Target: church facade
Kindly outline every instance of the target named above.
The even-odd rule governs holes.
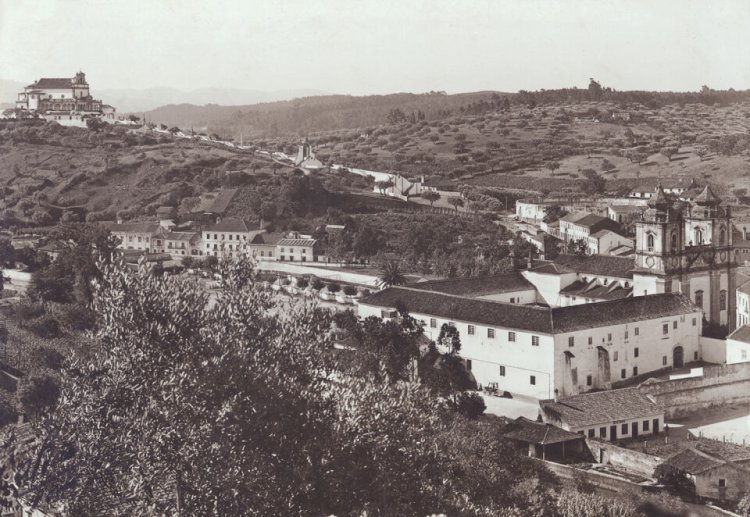
[[[649,201],[640,221],[636,222],[636,256],[633,274],[633,295],[643,295],[676,292],[682,293],[703,310],[707,320],[712,323],[726,326],[730,332],[734,329],[736,321],[735,281],[738,259],[732,245],[732,225],[731,210],[706,186],[698,195],[688,201],[668,195],[660,186]]]

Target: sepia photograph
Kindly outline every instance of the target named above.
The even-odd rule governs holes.
[[[0,0],[0,517],[750,517],[750,0]]]

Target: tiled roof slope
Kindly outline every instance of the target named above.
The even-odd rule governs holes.
[[[505,438],[530,443],[544,445],[579,440],[583,438],[580,434],[570,432],[550,424],[541,423],[529,420],[523,417],[520,417],[507,425],[502,434]]]
[[[658,318],[669,315],[686,314],[696,310],[690,301],[682,295],[671,293],[658,294],[597,303],[554,308],[510,304],[419,290],[407,287],[390,287],[361,300],[360,304],[389,308],[404,305],[409,312],[432,315],[455,320],[478,323],[492,326],[531,331],[548,334],[570,332],[576,330]]]
[[[492,293],[499,293],[523,290],[534,289],[533,285],[527,280],[523,276],[520,272],[513,272],[504,274],[472,278],[453,279],[430,281],[410,284],[409,287],[415,289],[472,297],[476,297]]]
[[[146,222],[137,222],[121,223],[105,222],[101,224],[111,232],[124,232],[147,233],[155,233],[160,229],[160,225],[158,223]]]
[[[28,86],[29,87],[37,88],[42,89],[64,89],[71,88],[73,81],[71,78],[41,78],[36,82]]]
[[[278,241],[278,246],[284,246],[311,247],[315,245],[317,241],[314,239],[292,238],[285,238]]]
[[[739,327],[726,338],[747,343],[750,343],[750,326],[746,325],[742,325],[744,326]]]
[[[215,224],[207,227],[204,231],[231,232],[249,232],[253,230],[253,225],[249,222],[241,219],[227,218],[228,219],[223,219]]]
[[[652,416],[664,412],[663,407],[652,401],[636,387],[630,388],[585,393],[560,399],[556,402],[552,400],[540,400],[540,406],[545,416],[552,420],[557,420],[565,423],[573,427],[579,427]]]
[[[632,278],[632,270],[635,264],[632,258],[599,255],[583,256],[565,254],[561,254],[553,260],[557,264],[562,265],[570,268],[581,274],[589,274],[622,278]]]
[[[722,465],[726,462],[713,458],[709,455],[692,449],[686,449],[669,458],[665,463],[677,469],[694,475],[702,473]]]

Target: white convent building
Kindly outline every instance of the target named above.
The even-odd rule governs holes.
[[[84,125],[87,118],[95,117],[107,120],[113,120],[115,116],[115,108],[93,98],[90,93],[90,87],[83,72],[79,72],[72,78],[43,78],[25,87],[23,92],[18,93],[16,104],[16,109],[29,112],[64,125]]]

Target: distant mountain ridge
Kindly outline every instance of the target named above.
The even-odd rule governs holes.
[[[100,89],[94,82],[91,86],[92,95],[115,107],[118,113],[138,113],[153,110],[161,106],[172,104],[191,104],[200,106],[208,104],[225,105],[245,105],[286,100],[301,97],[306,97],[327,94],[323,91],[312,89],[296,89],[268,91],[233,88],[202,88],[188,91],[167,87],[156,87],[144,89]],[[0,79],[0,104],[13,104],[18,92],[22,91],[25,86],[38,78],[34,78],[25,83],[17,81]]]

